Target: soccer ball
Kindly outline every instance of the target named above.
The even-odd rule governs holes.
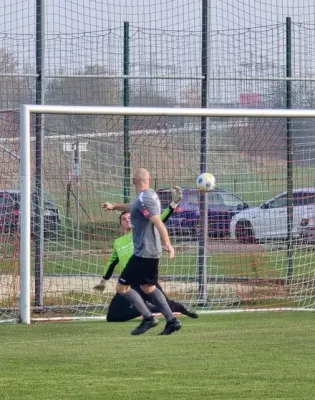
[[[197,189],[202,192],[208,192],[214,189],[216,184],[216,181],[214,176],[210,173],[203,173],[197,177]]]

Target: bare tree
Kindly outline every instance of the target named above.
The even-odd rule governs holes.
[[[174,106],[174,101],[171,93],[167,93],[166,97],[162,90],[159,92],[157,87],[147,83],[143,83],[145,84],[137,85],[133,84],[131,87],[130,106],[149,107],[170,107]],[[130,125],[132,130],[151,129],[166,129],[170,126],[172,126],[172,118],[167,119],[166,117],[142,117],[139,116],[135,117],[130,117]]]
[[[28,94],[27,87],[24,77],[14,76],[10,76],[10,74],[18,74],[18,63],[13,53],[4,48],[0,48],[0,73],[9,75],[0,77],[0,109],[2,110],[18,108],[21,103],[25,102]]]
[[[17,110],[21,103],[27,102],[28,98],[28,90],[25,78],[17,76],[19,72],[17,59],[16,59],[15,55],[5,48],[0,48],[0,73],[5,76],[0,76],[0,136],[3,138],[17,137],[19,133],[19,119]]]
[[[117,79],[107,79],[97,75],[110,75],[109,71],[103,67],[98,65],[90,65],[77,73],[82,77],[69,77],[54,79],[48,84],[45,95],[45,100],[46,104],[76,105],[81,105],[108,106],[121,104],[121,93],[120,84]],[[69,116],[48,118],[46,127],[54,132],[65,130],[69,133],[105,132],[109,130],[117,130],[119,123],[119,119],[107,117],[79,116]],[[81,75],[87,75],[86,79]]]

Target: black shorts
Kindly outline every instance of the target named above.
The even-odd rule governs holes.
[[[119,277],[118,282],[123,285],[142,285],[147,284],[152,285],[156,285],[158,281],[158,271],[159,259],[145,258],[140,257],[133,255],[129,260],[126,266]]]

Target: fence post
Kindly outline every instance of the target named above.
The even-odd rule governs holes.
[[[199,296],[199,305],[206,305],[208,296],[207,273],[207,258],[208,236],[208,197],[207,193],[200,193],[200,216],[199,245],[199,288],[198,292]],[[202,0],[202,40],[201,63],[203,79],[201,85],[201,108],[208,108],[208,21],[208,0]],[[206,172],[207,166],[207,117],[202,116],[201,119],[200,146],[200,173]]]
[[[287,153],[287,249],[288,263],[287,278],[291,279],[293,275],[293,234],[292,230],[293,226],[293,208],[294,204],[293,185],[293,146],[292,123],[292,118],[286,118]],[[291,79],[292,75],[292,29],[291,18],[287,16],[286,21],[286,77]],[[286,82],[286,109],[292,109],[292,81],[289,79]]]
[[[123,81],[123,103],[124,107],[128,107],[130,102],[129,79],[125,77],[129,75],[130,55],[130,47],[129,26],[129,22],[124,22],[124,38],[123,71],[124,78]],[[130,146],[129,123],[129,116],[123,116],[124,122],[124,190],[124,202],[128,203],[130,199]]]
[[[38,113],[35,115],[36,125],[35,129],[36,139],[36,162],[35,195],[35,205],[34,209],[35,213],[34,223],[35,245],[35,306],[39,307],[43,306],[43,270],[44,248],[44,186],[43,169],[44,147],[43,115]],[[36,86],[36,104],[40,105],[44,103],[44,31],[44,0],[36,0]]]

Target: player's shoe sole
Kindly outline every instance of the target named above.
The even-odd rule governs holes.
[[[157,326],[159,322],[159,320],[155,318],[151,318],[153,319],[143,319],[139,326],[133,330],[132,329],[131,335],[139,335],[143,334],[149,330]]]
[[[169,335],[175,332],[180,330],[181,328],[181,323],[179,320],[175,319],[168,322],[167,323],[164,329],[160,334],[161,335]]]

